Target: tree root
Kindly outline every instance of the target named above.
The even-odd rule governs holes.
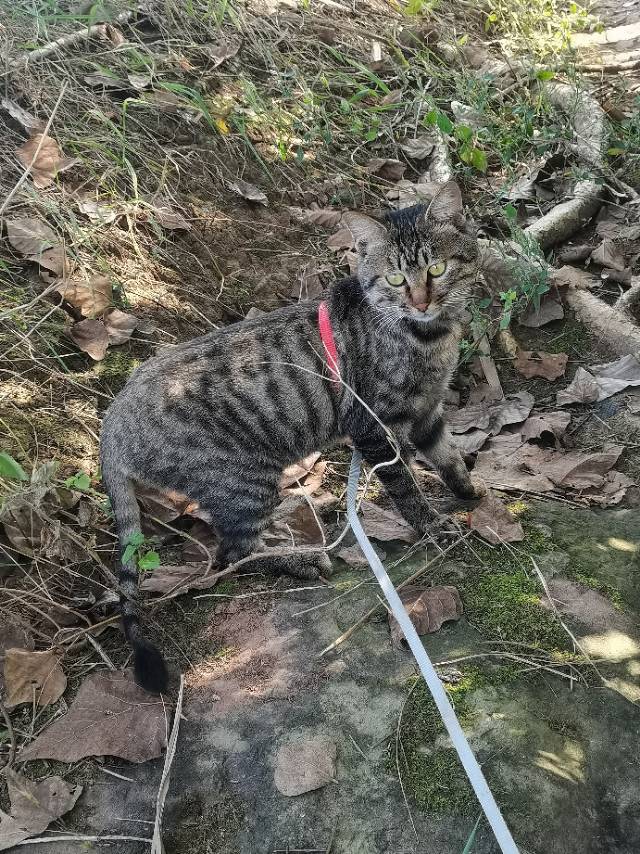
[[[569,289],[566,295],[566,301],[573,310],[577,319],[608,344],[619,355],[633,354],[640,357],[640,329],[619,310],[618,305],[612,307],[588,291],[580,289]],[[636,292],[636,299],[640,296]]]

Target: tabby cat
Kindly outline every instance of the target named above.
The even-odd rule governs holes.
[[[332,383],[318,329],[319,300],[304,302],[214,332],[157,355],[138,368],[108,410],[103,423],[101,456],[103,479],[112,504],[122,551],[141,525],[134,489],[136,483],[174,490],[199,503],[222,538],[217,561],[223,566],[254,552],[278,500],[278,484],[283,468],[313,451],[325,448],[346,434],[371,465],[394,458],[394,451],[383,428],[369,410],[393,432],[402,450],[403,460],[378,470],[379,477],[401,513],[418,532],[426,532],[439,518],[418,488],[407,464],[417,448],[431,460],[444,481],[457,496],[470,500],[484,494],[484,486],[473,481],[442,420],[442,400],[458,358],[462,315],[477,279],[477,240],[466,230],[459,187],[449,181],[431,202],[387,214],[381,222],[355,212],[344,216],[354,237],[359,261],[358,276],[336,282],[325,298],[344,385]],[[126,637],[133,648],[136,679],[145,688],[156,693],[167,688],[167,670],[161,655],[142,635],[137,600],[138,582],[135,558],[121,563],[121,605]],[[272,557],[268,562],[272,569],[316,578],[328,558],[321,556]]]

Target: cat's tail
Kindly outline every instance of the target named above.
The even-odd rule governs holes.
[[[120,564],[119,581],[120,607],[126,640],[132,648],[134,661],[134,671],[136,682],[149,692],[160,693],[166,691],[168,683],[168,671],[160,651],[144,637],[140,617],[136,548],[126,548],[141,531],[140,513],[133,486],[130,480],[117,464],[110,466],[103,453],[102,474],[116,522],[120,551]]]

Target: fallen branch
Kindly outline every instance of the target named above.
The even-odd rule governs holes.
[[[179,690],[175,711],[173,724],[167,748],[159,790],[157,795],[153,838],[151,844],[151,854],[165,854],[161,836],[163,812],[169,785],[171,767],[176,753],[178,736],[182,711],[184,684],[184,676],[181,674]]]
[[[640,329],[629,320],[625,318],[622,312],[615,306],[610,306],[590,292],[585,290],[570,288],[566,295],[566,301],[575,313],[577,319],[602,338],[614,351],[620,355],[636,354],[640,356]]]
[[[100,36],[107,37],[107,26],[115,24],[123,24],[129,22],[134,16],[134,11],[124,11],[117,15],[112,22],[91,25],[82,30],[62,36],[56,40],[49,43],[40,48],[26,52],[10,63],[10,68],[14,69],[41,59],[84,40]]]

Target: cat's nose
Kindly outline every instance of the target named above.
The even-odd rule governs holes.
[[[420,303],[414,303],[414,307],[418,310],[422,312],[426,311],[428,307],[428,303],[424,302]]]

